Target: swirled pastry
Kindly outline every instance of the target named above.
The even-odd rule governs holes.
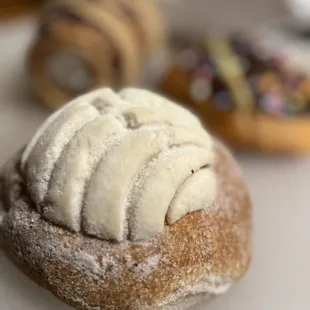
[[[150,309],[155,309],[173,304],[177,300],[199,292],[215,294],[225,291],[231,283],[245,272],[250,258],[250,216],[249,199],[240,174],[232,160],[212,138],[193,114],[175,103],[147,91],[135,89],[125,89],[118,93],[108,89],[99,89],[74,100],[50,116],[15,160],[5,166],[0,184],[1,207],[0,242],[9,253],[17,232],[24,236],[20,246],[33,250],[41,249],[39,261],[45,257],[43,269],[58,265],[59,271],[55,277],[47,272],[43,285],[47,285],[58,296],[79,309]],[[68,273],[63,269],[80,275],[76,285],[82,285],[81,296],[69,283],[59,291],[51,281],[70,282]],[[96,268],[89,274],[78,263],[81,251],[95,262]],[[113,297],[114,290],[129,290],[131,285],[145,285],[138,290],[135,298],[120,294],[120,298]],[[25,254],[17,264],[23,265],[32,274],[40,263],[36,258],[29,261]],[[103,262],[111,259],[114,263],[108,268],[119,269],[120,274],[116,276],[104,267]],[[50,248],[58,248],[54,254],[47,255],[42,242],[45,237]],[[138,276],[140,268],[149,270],[145,278]],[[65,258],[59,252],[65,246]],[[83,302],[76,302],[76,292]],[[96,285],[99,297],[92,291]],[[180,271],[175,270],[176,274],[170,273],[179,265]],[[177,291],[180,296],[170,300]],[[220,269],[211,265],[224,264]],[[190,288],[196,283],[199,288]],[[68,256],[72,261],[67,265]],[[172,284],[165,287],[164,282]]]
[[[29,51],[28,68],[30,84],[34,92],[42,102],[52,108],[58,108],[73,98],[86,92],[105,86],[118,88],[137,84],[137,82],[145,79],[144,72],[146,67],[162,58],[162,54],[165,54],[165,29],[163,15],[155,0],[99,0],[95,1],[83,0],[58,0],[56,1],[48,1],[42,12],[36,37]]]

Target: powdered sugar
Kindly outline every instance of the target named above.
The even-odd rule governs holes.
[[[97,274],[101,272],[102,271],[101,267],[95,257],[88,254],[88,253],[80,251],[75,254],[75,261],[78,267],[82,270],[87,271],[85,272],[89,271],[93,274]]]
[[[139,271],[142,275],[144,277],[145,277],[152,273],[154,270],[158,265],[160,261],[161,255],[156,255],[147,259],[147,261],[140,266]]]
[[[188,285],[181,288],[175,292],[171,295],[169,297],[161,306],[172,305],[170,309],[177,309],[174,307],[180,307],[180,304],[176,302],[181,298],[183,302],[184,301],[192,296],[202,295],[204,298],[225,293],[229,288],[232,284],[232,280],[223,278],[218,276],[210,275],[208,282],[193,284],[195,285]],[[183,304],[181,309],[185,309]]]
[[[214,168],[219,180],[219,191],[211,209],[192,213],[171,226],[165,226],[163,232],[147,242],[133,243],[126,241],[119,244],[88,237],[82,233],[73,233],[45,221],[35,209],[25,190],[24,182],[13,165],[4,182],[9,204],[6,209],[4,220],[0,225],[0,245],[15,263],[34,280],[51,291],[57,296],[79,310],[114,310],[121,309],[140,310],[166,308],[177,305],[174,309],[183,309],[188,304],[193,304],[211,294],[217,294],[225,292],[233,281],[241,276],[247,268],[249,262],[251,241],[250,236],[250,212],[245,188],[240,176],[235,170],[232,161],[221,151],[217,150],[216,162]],[[230,196],[229,202],[225,197]]]
[[[148,276],[158,267],[161,257],[160,253],[159,255],[155,255],[148,258],[144,262],[137,264],[139,263],[135,263],[130,257],[127,261],[127,266],[135,272],[138,278],[139,277],[144,278]]]

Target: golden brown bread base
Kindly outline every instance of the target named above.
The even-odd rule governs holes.
[[[188,306],[200,301],[201,297],[222,293],[234,282],[245,274],[251,258],[251,205],[249,195],[238,166],[223,146],[216,144],[214,169],[218,179],[218,189],[217,198],[209,209],[189,214],[173,225],[165,227],[164,231],[154,239],[144,243],[113,243],[73,233],[49,223],[40,217],[29,198],[25,189],[22,177],[18,171],[19,154],[4,167],[1,175],[0,246],[12,261],[33,280],[70,305],[80,310],[141,309],[172,309],[175,304],[178,310],[186,307],[185,300],[189,301]]]
[[[195,109],[206,124],[210,131],[222,140],[230,144],[239,148],[253,150],[259,150],[276,153],[283,153],[300,155],[310,153],[310,117],[304,116],[289,118],[280,118],[259,112],[240,111],[222,112],[212,105],[208,104],[197,105],[191,98],[189,91],[190,80],[188,75],[175,67],[169,73],[162,82],[159,89],[167,96],[186,104]]]

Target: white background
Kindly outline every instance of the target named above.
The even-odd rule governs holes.
[[[310,310],[309,280],[310,273],[310,157],[298,159],[239,153],[235,154],[242,167],[253,199],[255,232],[253,262],[248,274],[240,283],[232,288],[228,294],[212,301],[202,308],[210,310]],[[27,95],[26,79],[23,68],[25,54],[33,29],[33,21],[27,19],[11,23],[0,24],[0,166],[7,157],[29,139],[37,127],[50,112],[42,106]],[[69,308],[25,277],[0,254],[0,310],[65,310]],[[273,2],[257,0],[258,4],[250,5],[248,1],[230,1],[228,7],[224,10],[223,1],[210,0],[215,4],[212,11],[205,8],[206,16],[216,22],[216,17],[229,27],[228,16],[233,24],[243,26],[249,23],[253,26],[263,20],[283,13],[281,6]],[[185,4],[178,9],[188,13],[188,17],[200,16],[193,19],[198,26],[203,24],[204,16],[200,10],[191,6],[185,9]],[[188,24],[188,20],[178,19],[172,13],[170,3],[167,12],[174,24]],[[267,10],[262,6],[267,3],[271,4]],[[243,19],[238,18],[238,11],[242,13]],[[176,0],[157,0],[163,2]],[[204,0],[195,0],[204,4]],[[250,23],[252,15],[254,23]],[[207,17],[204,22],[209,22]]]

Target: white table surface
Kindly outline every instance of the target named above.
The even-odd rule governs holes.
[[[302,158],[298,159],[245,154],[235,154],[242,167],[251,192],[254,206],[254,221],[255,227],[253,263],[246,277],[230,290],[228,294],[212,301],[200,309],[217,310],[310,310],[309,279],[310,275],[310,158]],[[0,24],[0,165],[13,152],[29,139],[37,127],[50,112],[42,106],[37,103],[27,94],[26,79],[23,69],[25,52],[32,34],[33,24],[30,19],[12,23]],[[0,310],[65,310],[70,308],[39,287],[24,276],[0,254]]]

